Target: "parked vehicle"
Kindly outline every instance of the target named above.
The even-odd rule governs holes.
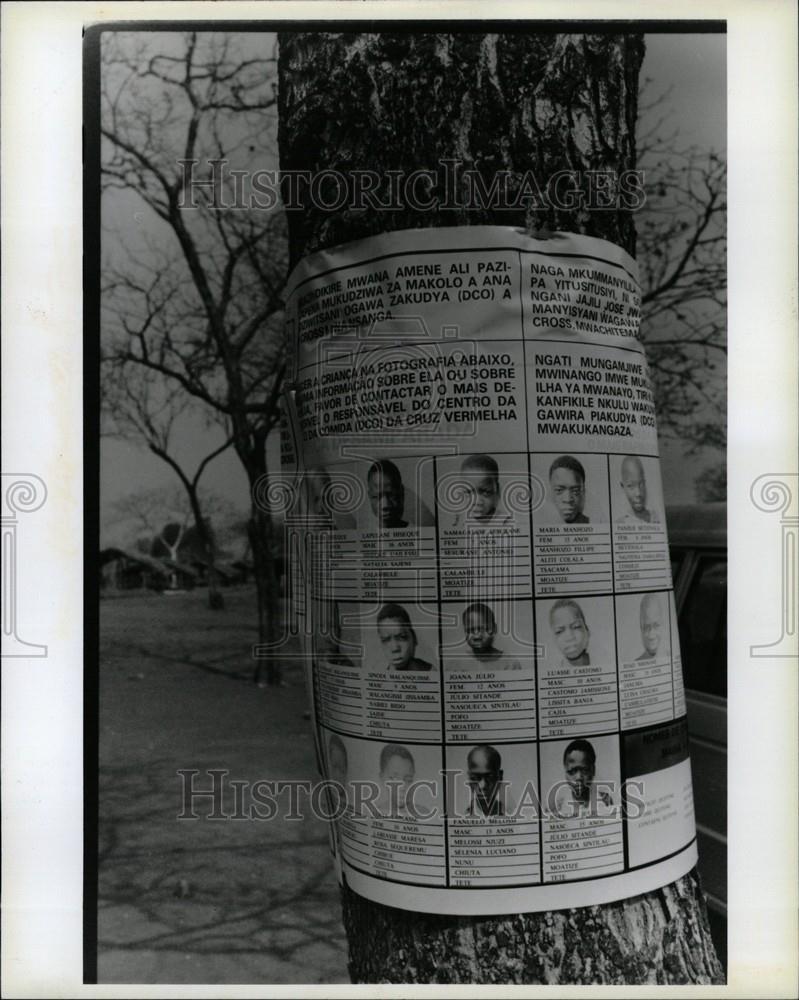
[[[720,955],[726,966],[727,837],[727,555],[726,503],[673,506],[666,509],[685,686],[699,853],[699,870],[707,897],[712,932]]]

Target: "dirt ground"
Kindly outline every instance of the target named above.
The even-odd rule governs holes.
[[[254,594],[249,586],[226,590],[227,609],[209,612],[203,591],[165,596],[145,594],[100,602],[100,815],[98,980],[102,983],[224,984],[347,983],[346,950],[326,825],[321,819],[177,819],[183,804],[182,768],[198,770],[195,788],[211,788],[208,769],[227,769],[231,780],[315,779],[316,769],[304,684],[299,666],[289,666],[281,689],[259,689],[252,685]],[[212,803],[206,798],[194,806],[200,817],[207,817]],[[234,813],[233,796],[228,785],[223,810]]]

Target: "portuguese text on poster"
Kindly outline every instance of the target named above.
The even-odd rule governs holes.
[[[660,887],[690,870],[697,857],[680,660],[650,376],[638,335],[640,295],[635,261],[612,243],[564,233],[539,241],[511,228],[480,226],[392,233],[315,254],[300,263],[289,280],[286,311],[292,366],[286,458],[305,515],[293,578],[294,612],[303,635],[318,757],[330,790],[334,854],[339,875],[358,893],[384,904],[429,912],[480,914],[543,910],[608,902]]]

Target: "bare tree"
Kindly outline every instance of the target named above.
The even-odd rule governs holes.
[[[651,80],[643,85],[639,119],[650,123],[639,131],[638,164],[645,177],[646,203],[636,215],[637,251],[642,288],[642,332],[652,372],[660,437],[677,437],[690,451],[702,446],[725,448],[726,306],[727,281],[726,260],[726,158],[720,151],[684,144],[664,109],[668,94],[653,94]]]
[[[274,165],[275,56],[268,53],[274,37],[199,33],[105,33],[102,40],[102,168],[105,222],[102,299],[104,356],[111,361],[155,373],[218,416],[229,428],[232,445],[245,470],[251,489],[267,474],[266,438],[277,424],[284,359],[281,314],[286,253],[283,214],[270,210],[243,211],[236,189],[240,173]],[[280,605],[270,514],[253,500],[249,523],[261,642],[269,643],[277,629]],[[279,681],[279,665],[271,658],[263,664],[268,682]]]
[[[108,524],[113,525],[126,525],[131,544],[147,546],[143,550],[150,554],[154,543],[163,544],[172,559],[178,560],[181,548],[192,535],[193,512],[184,488],[176,484],[134,489],[117,499],[110,507]],[[205,489],[199,489],[199,500],[207,521],[213,528],[214,536],[220,535],[235,539],[241,534],[236,509],[226,498]],[[194,543],[199,539],[195,526]]]
[[[175,472],[185,493],[185,503],[178,504],[186,513],[181,529],[169,544],[162,532],[159,536],[167,547],[177,552],[189,520],[193,521],[207,571],[209,607],[217,611],[224,607],[215,564],[217,559],[216,538],[200,493],[200,479],[210,463],[230,447],[232,440],[227,427],[223,428],[224,440],[211,449],[197,464],[193,474],[178,457],[175,442],[177,425],[181,418],[197,408],[196,402],[175,384],[153,370],[124,361],[108,361],[103,366],[102,390],[104,430],[107,435],[140,441]]]
[[[170,519],[180,521],[184,526],[188,526],[191,514],[181,490],[176,484],[174,487],[165,486],[134,489],[128,491],[111,505],[109,519],[110,525],[126,524],[131,533],[135,532],[136,537],[130,540],[140,547],[145,544],[148,555],[152,545],[153,539],[160,536],[164,526]]]

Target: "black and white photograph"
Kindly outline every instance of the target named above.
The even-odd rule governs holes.
[[[585,232],[636,249],[646,300],[641,319],[656,391],[669,386],[658,419],[666,463],[680,470],[678,499],[694,501],[723,498],[724,361],[724,35],[636,37],[510,33],[441,35],[405,30],[352,36],[367,48],[348,50],[350,36],[256,32],[111,31],[100,33],[100,161],[102,242],[100,263],[101,535],[104,544],[165,565],[161,598],[175,655],[205,617],[202,660],[211,656],[217,618],[246,620],[248,586],[225,574],[246,571],[255,583],[253,637],[266,648],[252,666],[269,706],[289,722],[280,691],[298,682],[284,654],[294,639],[282,635],[280,513],[273,503],[253,503],[255,485],[277,470],[277,425],[285,360],[294,347],[283,331],[284,283],[291,267],[307,252],[407,226],[496,224],[570,229],[568,207],[465,208],[422,213],[410,204],[389,212],[370,206],[353,214],[333,208],[340,171],[426,168],[462,146],[459,129],[471,136],[462,190],[497,176],[512,189],[523,169],[540,174],[539,155],[553,173],[559,158],[532,142],[540,100],[550,100],[531,83],[541,57],[568,75],[595,44],[591,73],[613,73],[616,58],[638,68],[638,87],[626,83],[612,105],[590,108],[601,136],[638,113],[638,137],[618,132],[613,159],[585,147],[581,169],[632,170],[634,149],[643,186],[638,206],[616,191],[618,213],[588,212]],[[609,487],[638,522],[662,517],[657,460],[597,454],[591,449],[533,456],[530,465],[545,484],[546,500],[532,521],[574,526],[609,523]],[[431,465],[378,446],[365,458],[328,466],[317,478],[334,502],[335,527],[387,536],[436,523]],[[408,679],[439,678],[439,643],[455,638],[402,594],[381,591],[360,629],[361,660],[343,634],[340,601],[327,601],[331,626],[313,640],[326,662]],[[439,483],[458,477],[468,509],[438,514],[442,528],[501,527],[519,518],[529,533],[528,512],[512,508],[528,473],[526,455],[475,453],[438,460]],[[613,669],[613,600],[570,596],[534,602],[544,659],[574,671],[592,663]],[[462,601],[460,637],[472,658],[520,661],[519,643],[497,634],[497,581],[486,600]],[[703,69],[719,96],[712,123],[660,124],[672,111],[676,58]],[[364,331],[364,313],[346,312],[358,286],[343,279],[300,307],[299,333],[338,308]],[[135,610],[146,597],[101,602],[100,638],[135,629]],[[351,56],[358,65],[377,65],[354,91],[350,72],[305,79],[299,91],[298,60],[330,60],[342,67]],[[513,87],[515,74],[530,73],[520,105],[493,106],[480,68],[486,58],[503,68],[494,86]],[[406,256],[390,275],[410,289],[444,287],[423,256],[415,271]],[[221,683],[230,674],[246,689],[247,652],[229,664],[229,639],[212,660]],[[346,162],[326,124],[344,109],[352,116]],[[449,90],[490,113],[483,133],[464,111],[449,111]],[[424,382],[409,375],[383,377],[393,396],[407,392],[426,400]],[[431,130],[411,141],[401,106],[422,109]],[[493,360],[475,358],[474,373],[503,375],[501,344],[492,341]],[[439,106],[412,82],[443,72]],[[105,681],[100,690],[101,719],[112,719],[117,696]],[[587,173],[576,179],[583,200],[597,197]],[[517,136],[500,162],[493,156],[505,133]],[[419,453],[448,439],[444,424]],[[113,862],[99,872],[101,886],[113,884]],[[432,174],[426,192],[439,197],[440,178]],[[126,974],[109,954],[107,976]],[[542,142],[563,142],[560,124]],[[369,701],[372,727],[382,702]],[[523,437],[503,450],[527,450]],[[196,624],[183,626],[184,605]],[[269,184],[278,167],[284,180]]]
[[[592,524],[608,524],[608,494],[606,461],[605,456],[562,454],[558,455],[538,455],[531,462],[531,472],[543,486],[544,500],[533,514],[535,525],[563,525],[576,526]]]
[[[615,603],[616,611],[619,661],[626,664],[637,663],[671,662],[671,627],[670,594],[666,592],[650,592],[642,595],[628,595],[618,596]]]
[[[575,668],[591,665],[611,666],[615,663],[613,605],[611,599],[606,597],[567,598],[536,602],[537,624],[541,661],[551,668],[571,671]]]
[[[517,528],[529,532],[530,494],[527,471],[527,459],[525,455],[518,455],[473,453],[456,458],[441,458],[437,464],[438,486],[437,496],[439,523],[443,530],[478,531],[484,529],[488,531]]]
[[[524,743],[478,743],[451,751],[448,756],[448,767],[454,776],[451,797],[454,819],[498,819],[503,817],[512,821],[525,822],[538,818],[540,804],[537,780],[537,755],[535,745]]]
[[[366,501],[362,504],[358,512],[358,525],[361,531],[385,531],[391,529],[414,527],[432,527],[435,522],[431,463],[399,458],[379,457],[367,465],[361,464],[357,467],[365,486]]]
[[[433,816],[440,821],[443,810],[443,790],[439,774],[440,766],[434,748],[394,742],[388,743],[372,742],[369,746],[367,756],[364,748],[358,758],[365,761],[353,776],[355,780],[372,783],[377,791],[377,797],[373,799],[373,808],[364,803],[361,814],[366,817],[380,816],[393,819],[420,820]]]
[[[784,834],[796,825],[796,762],[776,782],[772,763],[795,744],[797,533],[795,286],[796,263],[797,11],[786,0],[671,11],[659,5],[432,5],[318,4],[5,4],[3,14],[3,468],[4,982],[9,996],[121,996],[126,991],[345,991],[369,985],[416,988],[677,986],[794,996],[797,860]],[[783,810],[765,820],[747,808],[759,792]],[[647,778],[640,796],[622,780]]]
[[[621,803],[621,778],[618,744],[614,737],[579,738],[566,742],[560,741],[548,742],[541,748],[541,778],[543,794],[542,807],[553,819],[575,819],[580,818],[619,819]]]
[[[365,496],[365,487],[357,476],[356,470],[348,465],[329,467],[318,465],[307,469],[301,480],[306,490],[308,510],[309,529],[322,533],[334,530],[354,529],[356,525],[355,512]]]
[[[457,620],[452,623],[442,624],[442,653],[445,669],[470,672],[495,671],[528,671],[532,669],[535,650],[531,602],[527,601],[507,601],[490,603],[474,601],[450,605],[447,609]]]
[[[418,605],[391,602],[382,605],[376,612],[364,616],[362,620],[361,633],[363,637],[364,660],[369,672],[408,673],[438,673],[438,623],[432,619],[429,610]]]
[[[614,523],[621,527],[655,525],[662,527],[664,522],[663,512],[659,509],[658,498],[662,493],[659,464],[656,459],[634,456],[614,457],[610,459],[611,492]]]

